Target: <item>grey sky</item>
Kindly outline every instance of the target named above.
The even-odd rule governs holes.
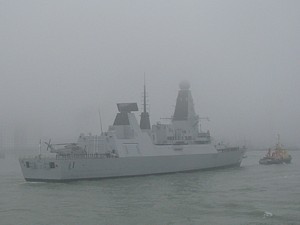
[[[202,129],[209,129],[216,138],[235,143],[247,143],[257,146],[267,146],[275,143],[277,133],[281,134],[283,144],[291,146],[299,146],[300,134],[300,107],[299,102],[300,86],[300,2],[289,0],[276,1],[272,0],[183,1],[179,0],[165,1],[121,1],[37,0],[18,1],[12,0],[0,0],[0,122],[2,127],[27,127],[22,129],[35,133],[37,138],[54,137],[76,138],[80,132],[99,132],[98,108],[101,108],[104,130],[112,123],[117,109],[116,102],[141,102],[141,96],[144,71],[146,75],[149,96],[151,123],[155,123],[162,117],[169,117],[173,112],[179,82],[184,79],[190,82],[196,110],[199,115],[210,117],[210,122],[203,121]]]

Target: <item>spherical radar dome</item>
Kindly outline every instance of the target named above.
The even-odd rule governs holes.
[[[188,90],[190,87],[190,85],[188,81],[184,80],[185,81],[181,81],[179,85],[180,89],[183,90]]]

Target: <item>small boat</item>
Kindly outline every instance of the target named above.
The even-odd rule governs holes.
[[[286,149],[284,149],[280,143],[280,137],[278,134],[278,141],[274,149],[269,148],[267,153],[264,157],[259,160],[259,164],[267,165],[274,164],[281,164],[285,163],[287,164],[291,163],[292,158],[291,156]]]

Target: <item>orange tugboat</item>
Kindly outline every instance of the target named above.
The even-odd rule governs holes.
[[[274,164],[278,164],[287,163],[287,164],[291,163],[292,158],[291,156],[286,149],[284,149],[280,143],[280,137],[278,134],[278,141],[274,149],[269,148],[267,153],[264,157],[259,160],[259,164],[267,165]]]

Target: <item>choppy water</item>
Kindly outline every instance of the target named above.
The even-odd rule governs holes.
[[[290,151],[293,158],[291,165],[276,165],[264,166],[258,164],[258,159],[265,153],[257,151],[248,151],[241,168],[185,173],[127,178],[109,179],[94,181],[82,181],[67,183],[28,183],[23,180],[17,161],[13,159],[0,159],[0,225],[10,224],[14,225],[23,224],[33,225],[38,224],[105,224],[109,225],[120,224],[179,224],[231,224],[300,224],[300,151]]]

